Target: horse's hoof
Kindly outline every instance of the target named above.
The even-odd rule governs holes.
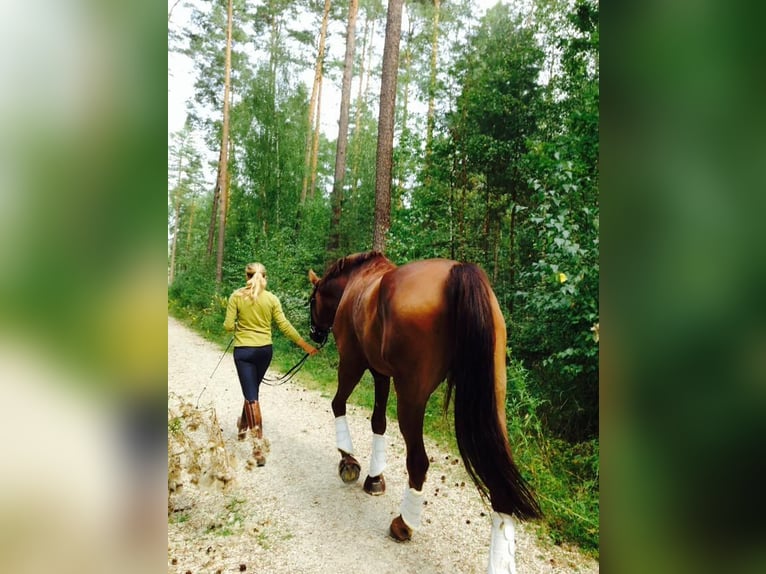
[[[263,467],[266,463],[266,459],[264,451],[259,448],[253,450],[253,457],[258,467]]]
[[[365,492],[373,496],[381,495],[385,493],[385,480],[382,474],[380,476],[374,477],[367,476],[365,480],[363,488]]]
[[[390,533],[391,537],[398,541],[406,541],[411,539],[412,535],[412,529],[407,526],[402,519],[401,515],[399,515],[391,522],[390,529]]]
[[[361,469],[360,465],[354,457],[350,455],[346,455],[341,460],[339,464],[339,475],[344,483],[352,483],[358,480]]]

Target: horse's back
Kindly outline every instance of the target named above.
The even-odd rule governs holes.
[[[404,370],[411,371],[415,365],[424,372],[430,372],[440,381],[446,376],[451,348],[451,336],[448,330],[448,310],[445,304],[445,292],[450,270],[457,262],[444,259],[429,259],[406,264],[388,272],[381,280],[378,304],[383,323],[383,338],[381,351],[384,359],[392,368],[395,374]]]
[[[449,275],[449,271],[457,262],[444,259],[429,259],[409,263],[395,269],[386,274],[383,278],[381,285],[381,296],[391,311],[412,320],[424,319],[434,312],[443,310],[445,287]]]

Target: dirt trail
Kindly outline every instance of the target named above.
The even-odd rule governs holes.
[[[408,543],[397,543],[387,535],[389,522],[396,516],[406,483],[404,444],[394,421],[389,421],[388,442],[387,493],[375,498],[364,493],[360,482],[345,486],[337,475],[338,460],[330,398],[300,387],[300,375],[284,386],[261,386],[261,398],[265,433],[272,445],[266,466],[249,468],[250,443],[237,441],[235,423],[243,401],[231,355],[227,354],[212,380],[208,378],[223,351],[171,318],[168,323],[168,407],[177,413],[182,401],[196,406],[206,416],[217,415],[234,477],[225,489],[188,484],[170,498],[173,509],[168,523],[168,573],[237,572],[308,574],[351,572],[358,574],[432,574],[451,572],[478,574],[486,572],[491,520],[489,509],[484,505],[460,462],[427,439],[426,448],[432,461],[424,488],[427,503],[423,512],[423,526]],[[546,545],[538,540],[531,525],[517,527],[517,567],[519,573],[598,572],[598,563],[572,550]],[[347,412],[357,457],[362,465],[362,478],[366,476],[372,444],[367,410],[350,405]]]

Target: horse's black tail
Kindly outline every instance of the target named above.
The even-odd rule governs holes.
[[[461,263],[452,267],[447,283],[446,292],[448,308],[451,315],[450,326],[454,335],[454,353],[448,378],[447,405],[454,389],[455,428],[458,447],[467,470],[482,495],[489,498],[494,510],[514,515],[521,520],[539,518],[542,514],[537,502],[513,461],[507,435],[504,415],[500,419],[496,389],[496,377],[502,400],[505,396],[505,350],[495,353],[496,338],[492,304],[494,297],[484,272],[473,264]]]

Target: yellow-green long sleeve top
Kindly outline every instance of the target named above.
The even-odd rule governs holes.
[[[235,331],[234,340],[234,347],[245,346],[259,347],[272,344],[272,336],[271,326],[274,321],[284,335],[298,345],[302,338],[286,317],[282,309],[279,299],[272,293],[266,290],[262,291],[255,301],[244,295],[244,288],[234,292],[229,298],[224,326],[227,331]]]

